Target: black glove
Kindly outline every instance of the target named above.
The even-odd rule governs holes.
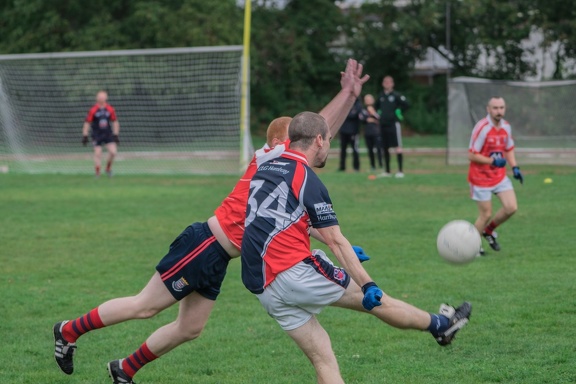
[[[119,142],[119,135],[113,135],[113,141],[117,144],[119,144],[120,140]]]
[[[520,183],[523,184],[523,176],[518,166],[516,166],[512,168],[513,172],[513,177],[518,180],[519,180]]]
[[[85,146],[87,145],[88,141],[88,136],[83,136],[82,140],[82,144]]]

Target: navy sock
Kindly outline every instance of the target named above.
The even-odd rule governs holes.
[[[427,329],[434,337],[438,337],[442,333],[448,329],[450,325],[449,323],[449,319],[445,316],[438,314],[430,314],[431,318],[431,322]]]

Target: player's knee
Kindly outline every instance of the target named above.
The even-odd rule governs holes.
[[[187,325],[185,326],[180,326],[180,331],[179,333],[184,340],[185,341],[189,341],[193,340],[197,338],[201,335],[202,332],[204,327],[203,326]]]
[[[508,205],[505,207],[505,211],[508,216],[510,216],[514,214],[517,210],[518,208],[517,204],[511,204],[513,205]]]
[[[137,319],[148,319],[153,317],[162,311],[164,308],[152,305],[149,300],[143,300],[139,297],[135,296],[134,299],[134,306],[133,304],[134,312],[134,317]]]
[[[140,308],[140,309],[137,314],[137,318],[140,319],[148,319],[153,317],[162,311],[158,308],[144,307],[145,308]]]
[[[479,213],[480,218],[485,221],[489,220],[492,216],[492,210],[490,209],[481,209]]]

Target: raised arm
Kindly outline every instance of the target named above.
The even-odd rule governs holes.
[[[332,137],[337,134],[353,105],[361,93],[363,84],[370,78],[369,75],[362,76],[363,66],[353,59],[349,59],[344,72],[341,72],[341,91],[319,112],[327,121]]]

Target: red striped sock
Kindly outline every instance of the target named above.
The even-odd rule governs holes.
[[[154,353],[150,351],[145,341],[140,348],[131,355],[126,358],[122,361],[122,369],[128,376],[132,377],[145,365],[158,358]]]
[[[106,172],[109,172],[111,170],[112,162],[110,159],[107,163],[106,168]]]
[[[484,230],[485,233],[489,235],[492,235],[493,232],[498,225],[493,221],[492,220]]]
[[[100,174],[100,166],[95,166],[95,172],[98,177]]]
[[[105,327],[100,317],[98,312],[98,308],[94,308],[93,310],[82,316],[65,324],[62,330],[62,333],[66,341],[73,343],[82,335],[90,331],[101,328]]]

